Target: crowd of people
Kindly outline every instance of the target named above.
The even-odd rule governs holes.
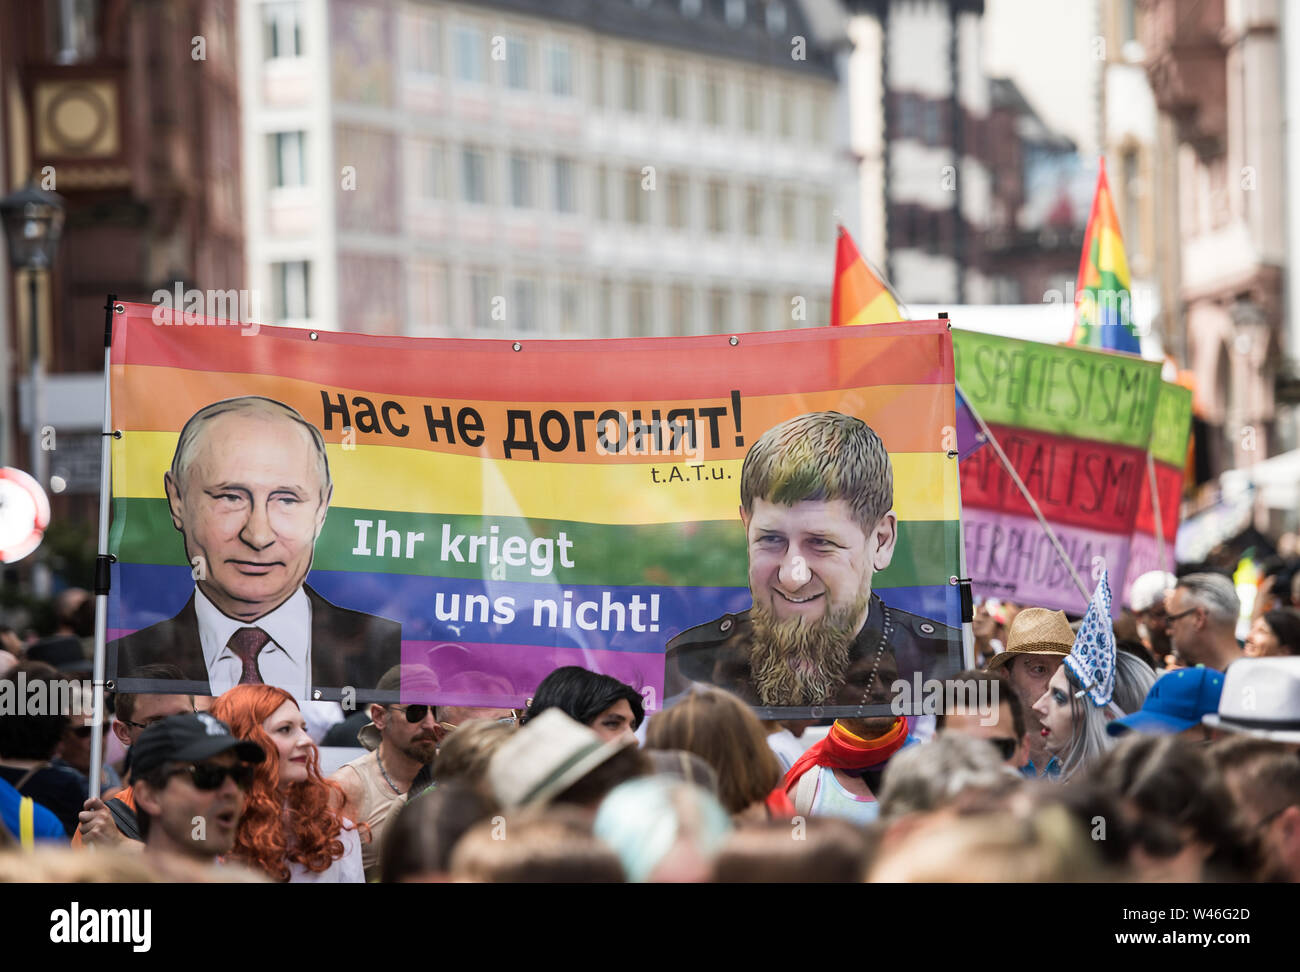
[[[1093,702],[1100,676],[1080,649],[1088,633],[1060,611],[985,602],[975,623],[981,667],[952,676],[967,692],[935,713],[799,722],[760,721],[751,706],[719,687],[696,685],[663,711],[647,712],[640,692],[606,675],[566,666],[545,677],[524,711],[376,703],[329,730],[366,750],[327,777],[304,710],[289,692],[266,685],[238,685],[218,697],[117,693],[110,732],[126,750],[125,765],[107,768],[103,793],[91,795],[83,772],[86,718],[41,714],[0,715],[0,878],[5,880],[646,882],[763,881],[1300,881],[1300,651],[1296,607],[1263,596],[1243,645],[1234,636],[1241,604],[1231,580],[1217,572],[1143,576],[1114,628],[1111,690],[1105,705]],[[56,683],[64,674],[36,653],[6,663],[5,678]],[[402,684],[401,667],[387,673],[379,688]],[[151,668],[137,678],[170,678]]]

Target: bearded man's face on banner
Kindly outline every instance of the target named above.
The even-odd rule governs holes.
[[[755,636],[754,673],[759,692],[767,704],[821,705],[842,682],[849,660],[849,647],[866,619],[869,608],[872,576],[889,565],[896,537],[896,515],[888,512],[869,533],[864,531],[846,500],[804,501],[788,506],[755,498],[752,511],[740,511],[746,529]]]

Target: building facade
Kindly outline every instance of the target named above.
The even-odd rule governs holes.
[[[1177,303],[1185,328],[1185,363],[1195,374],[1200,411],[1210,431],[1205,440],[1209,473],[1248,466],[1275,453],[1294,433],[1278,436],[1276,392],[1287,355],[1297,351],[1286,346],[1283,285],[1286,257],[1285,156],[1281,127],[1283,88],[1281,5],[1274,0],[1187,2],[1180,0],[1141,0],[1136,6],[1136,30],[1155,103],[1176,144],[1178,266]]]
[[[250,280],[264,294],[265,320],[373,333],[489,337],[610,337],[709,333],[820,324],[828,321],[836,207],[854,180],[836,113],[838,88],[833,56],[811,36],[799,4],[780,0],[618,0],[557,4],[526,0],[438,3],[409,0],[241,0],[240,72],[244,101],[246,216]]]

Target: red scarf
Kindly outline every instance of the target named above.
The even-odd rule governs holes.
[[[809,748],[793,765],[784,779],[783,788],[787,794],[792,793],[800,777],[812,768],[825,766],[849,770],[862,770],[882,764],[903,746],[908,737],[908,724],[906,718],[900,716],[885,734],[869,740],[863,739],[850,732],[836,721],[825,739]]]

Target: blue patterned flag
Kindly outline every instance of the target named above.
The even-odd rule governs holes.
[[[1100,707],[1110,704],[1114,686],[1117,647],[1111,617],[1112,597],[1108,581],[1108,571],[1103,568],[1101,577],[1093,594],[1070,653],[1063,661],[1069,670],[1084,688],[1095,706]]]

